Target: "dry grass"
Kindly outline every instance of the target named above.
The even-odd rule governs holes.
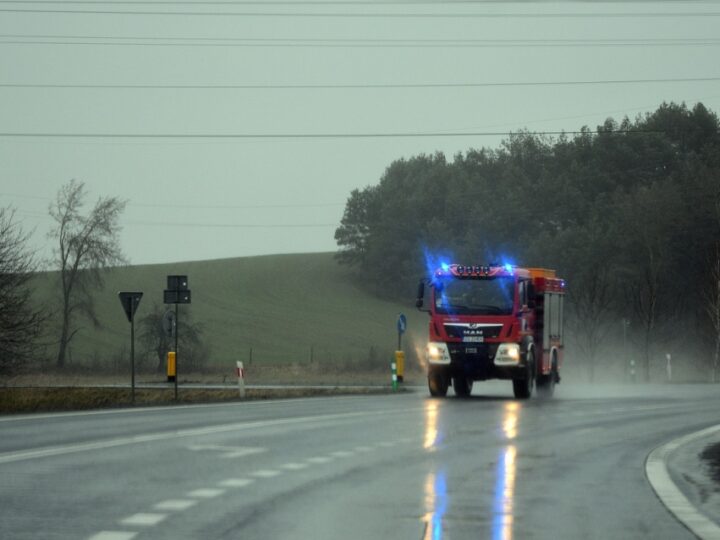
[[[133,405],[130,388],[122,388],[36,387],[34,388],[3,388],[0,392],[0,413],[22,413],[48,411],[63,411],[127,407]],[[134,406],[170,405],[175,404],[225,402],[240,401],[237,389],[197,389],[179,388],[177,403],[174,399],[174,390],[166,388],[156,389],[136,389]],[[256,400],[337,395],[382,394],[393,392],[390,388],[337,388],[329,387],[320,389],[295,388],[273,389],[247,389],[245,400]]]

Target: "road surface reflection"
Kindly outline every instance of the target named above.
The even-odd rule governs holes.
[[[492,540],[511,540],[513,536],[514,508],[514,497],[516,474],[516,463],[517,451],[516,446],[511,442],[517,437],[519,414],[522,406],[517,402],[508,402],[504,408],[502,426],[503,432],[506,438],[510,443],[502,449],[497,466],[493,506]]]

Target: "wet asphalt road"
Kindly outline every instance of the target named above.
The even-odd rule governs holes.
[[[653,448],[675,437],[720,422],[720,390],[706,385],[620,386],[560,385],[553,400],[512,400],[510,382],[477,383],[471,399],[430,400],[424,390],[402,395],[322,398],[283,401],[0,418],[0,538],[161,539],[335,539],[399,538],[418,539],[692,538],[656,498],[644,474],[644,459]]]

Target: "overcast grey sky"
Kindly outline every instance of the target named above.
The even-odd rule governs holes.
[[[720,111],[720,2],[422,2],[355,2],[131,1],[0,2],[0,134],[0,202],[14,205],[26,228],[35,229],[32,245],[49,255],[47,206],[58,188],[72,178],[85,181],[91,196],[115,195],[129,200],[121,234],[123,249],[135,264],[279,253],[335,250],[333,235],[350,191],[376,182],[394,159],[439,151],[450,157],[469,148],[498,147],[503,135],[409,137],[245,138],[88,138],[4,136],[11,134],[311,135],[315,134],[466,133],[572,130],[655,109],[663,101],[704,102],[711,110]],[[494,85],[500,83],[659,80],[666,82],[541,85]],[[408,88],[401,85],[459,85]]]

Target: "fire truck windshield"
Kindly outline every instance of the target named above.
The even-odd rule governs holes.
[[[496,278],[466,279],[447,279],[435,284],[435,312],[449,314],[500,315],[511,315],[513,310],[515,280],[511,277],[500,277]]]

